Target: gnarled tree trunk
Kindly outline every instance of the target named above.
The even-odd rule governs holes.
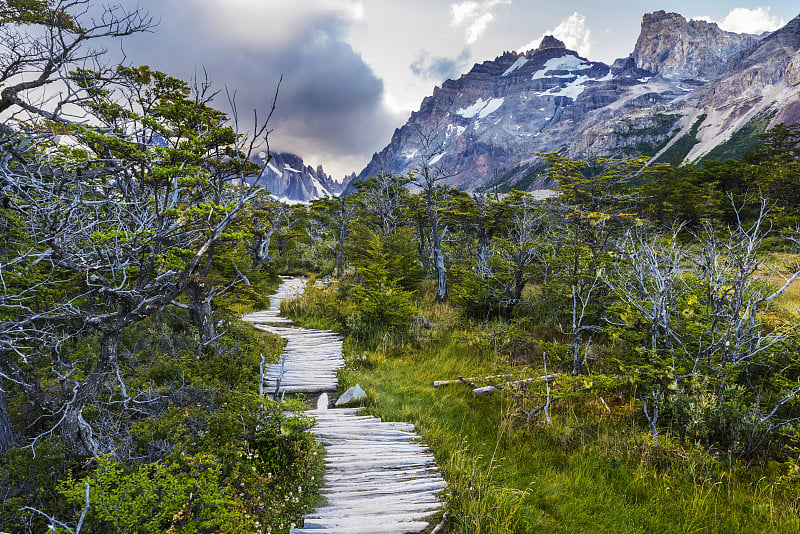
[[[435,212],[432,191],[432,187],[426,191],[427,205],[431,228],[431,234],[434,262],[434,268],[437,281],[436,302],[442,302],[445,300],[447,291],[447,277],[441,241],[442,237],[440,233],[438,222],[438,216]]]
[[[191,280],[186,285],[185,292],[189,299],[189,303],[188,308],[190,316],[192,322],[198,330],[200,341],[200,352],[211,349],[216,338],[217,337],[214,324],[211,302],[212,297],[206,293],[200,283],[195,280]]]
[[[274,222],[270,220],[270,229],[256,234],[250,247],[254,267],[255,266],[259,266],[272,260],[269,250],[271,245],[271,239],[276,229],[276,226]]]
[[[96,365],[87,379],[74,387],[72,399],[67,403],[60,425],[60,433],[63,441],[68,448],[83,456],[95,456],[98,452],[98,446],[93,437],[92,428],[84,419],[82,412],[87,403],[98,395],[109,374],[113,371],[117,357],[117,349],[121,333],[120,329],[103,333],[100,344],[100,349]]]
[[[16,441],[7,408],[6,399],[6,393],[4,389],[2,376],[0,379],[0,455],[4,454],[7,451],[15,446]]]

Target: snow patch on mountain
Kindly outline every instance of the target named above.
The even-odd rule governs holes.
[[[523,56],[518,58],[515,63],[510,66],[501,76],[507,76],[516,70],[522,68],[528,61],[528,57]]]
[[[305,165],[302,159],[294,154],[286,153],[268,153],[261,151],[251,159],[256,163],[264,166],[262,175],[254,180],[279,200],[289,203],[302,203],[321,198],[338,195],[342,193],[353,176],[346,178],[344,182],[338,182],[325,173],[321,165],[316,168]]]
[[[441,152],[443,153],[438,154],[432,158],[429,162],[429,165],[434,165],[437,163],[445,156],[446,152]]]
[[[590,69],[592,66],[580,58],[572,55],[567,55],[560,57],[551,59],[545,62],[544,67],[534,73],[531,79],[534,80],[550,77],[571,77],[573,72]],[[554,71],[566,71],[570,73],[565,75],[552,74],[548,76],[547,72]]]
[[[502,98],[494,98],[487,100],[480,98],[473,104],[465,108],[459,109],[455,112],[465,118],[473,118],[477,115],[479,119],[484,118],[497,110],[504,103],[505,99],[501,97]]]

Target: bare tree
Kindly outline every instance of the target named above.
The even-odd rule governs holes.
[[[723,376],[731,365],[745,364],[764,351],[785,340],[792,325],[787,325],[767,331],[761,327],[759,317],[773,300],[785,291],[800,275],[800,270],[787,278],[773,272],[783,283],[776,289],[760,280],[759,271],[765,268],[765,257],[762,251],[763,240],[769,231],[768,222],[769,204],[763,197],[759,202],[759,209],[752,224],[745,223],[740,216],[742,210],[734,205],[737,223],[724,238],[708,223],[695,236],[699,243],[696,252],[689,257],[703,289],[704,314],[711,321],[707,329],[697,333],[692,341],[696,356],[692,372],[697,372],[701,365],[708,370],[716,369]]]
[[[249,246],[252,258],[252,262],[254,266],[259,266],[272,260],[270,249],[272,242],[272,237],[279,228],[281,218],[288,212],[288,206],[271,198],[264,194],[254,199],[252,208],[253,220],[256,226],[252,231],[253,237]]]
[[[632,228],[625,235],[618,248],[624,261],[616,263],[612,272],[603,278],[623,302],[640,313],[649,323],[649,345],[650,357],[644,368],[649,370],[655,383],[654,388],[650,391],[652,402],[644,392],[641,398],[644,414],[650,426],[654,445],[658,440],[658,421],[663,392],[663,382],[671,378],[673,385],[681,371],[675,368],[675,360],[672,353],[674,347],[683,343],[680,333],[674,326],[676,312],[683,295],[688,289],[684,273],[688,251],[679,244],[678,236],[683,226],[677,226],[669,236],[644,236],[641,228]],[[648,409],[650,401],[652,409]]]
[[[656,443],[661,403],[666,395],[680,394],[685,381],[695,379],[692,384],[705,384],[701,393],[713,402],[716,415],[713,422],[695,421],[696,424],[709,424],[716,440],[741,440],[738,428],[749,425],[746,437],[748,452],[753,452],[778,428],[798,418],[786,416],[786,407],[800,391],[800,385],[789,387],[769,404],[758,385],[748,379],[750,365],[756,366],[761,374],[774,372],[759,356],[786,342],[796,325],[789,323],[764,329],[761,318],[772,302],[800,277],[800,272],[785,276],[767,268],[762,250],[763,239],[769,230],[767,225],[768,203],[761,198],[754,220],[748,224],[739,217],[736,226],[722,231],[706,222],[699,232],[694,233],[695,243],[691,248],[680,246],[678,235],[682,228],[674,228],[672,235],[644,237],[639,229],[631,229],[623,240],[620,250],[627,261],[618,264],[606,280],[619,298],[643,317],[648,327],[648,357],[640,363],[640,370],[654,382],[642,396],[644,413]],[[739,215],[742,209],[734,205],[734,212]],[[738,406],[733,412],[725,406]]]
[[[650,324],[650,350],[654,355],[660,352],[671,350],[676,342],[680,345],[681,339],[673,324],[673,316],[683,294],[688,289],[684,276],[686,261],[689,251],[680,245],[678,236],[684,227],[680,226],[674,228],[671,235],[644,237],[640,228],[633,228],[627,232],[618,248],[626,261],[617,263],[613,271],[603,278],[624,302],[642,314]]]
[[[91,97],[91,91],[66,82],[69,70],[77,66],[98,65],[105,51],[92,47],[92,43],[111,38],[118,38],[152,30],[153,19],[145,12],[137,8],[130,10],[120,5],[103,6],[98,14],[92,14],[90,0],[48,0],[46,10],[37,6],[32,10],[24,9],[24,3],[5,4],[0,24],[0,112],[24,113],[28,117],[33,116],[66,122],[74,121],[72,105],[81,104]],[[35,31],[20,31],[19,24],[36,26]]]
[[[101,453],[93,428],[83,417],[84,406],[93,401],[111,376],[117,376],[117,353],[122,330],[163,308],[188,288],[199,268],[256,191],[245,178],[250,168],[238,128],[224,126],[225,116],[208,105],[214,96],[203,91],[191,102],[191,86],[145,67],[104,69],[99,62],[102,53],[81,48],[89,39],[125,35],[150,28],[149,19],[138,10],[129,12],[121,8],[105,8],[96,24],[81,23],[88,11],[87,1],[56,2],[60,14],[75,13],[64,22],[44,24],[44,37],[23,37],[3,56],[7,62],[2,95],[4,110],[16,108],[30,119],[5,128],[0,139],[5,150],[0,169],[7,241],[0,262],[5,292],[0,307],[12,320],[0,324],[0,367],[5,385],[10,381],[34,403],[49,411],[55,420],[48,433],[58,432],[66,444],[81,455]],[[85,336],[91,330],[98,339],[99,350],[95,362],[76,361],[60,353],[58,344]],[[69,89],[54,100],[37,101],[33,90],[57,83]],[[223,143],[207,143],[198,124],[219,129]],[[43,380],[59,382],[64,395],[38,387]],[[33,84],[14,81],[16,76],[39,72]],[[254,137],[268,135],[265,124],[257,128]],[[23,60],[23,49],[40,54]],[[196,295],[198,301],[208,303],[207,295]],[[67,133],[67,143],[54,134]],[[52,122],[39,124],[36,116]],[[5,428],[8,416],[0,418]]]
[[[395,233],[400,226],[406,223],[407,215],[405,211],[408,202],[406,185],[411,182],[411,177],[405,176],[399,176],[387,173],[382,173],[373,177],[356,182],[357,193],[356,200],[357,205],[377,229],[378,233],[382,240]]]
[[[356,214],[356,205],[353,197],[342,195],[336,198],[325,198],[312,201],[310,211],[312,227],[306,228],[310,243],[323,246],[333,257],[335,265],[335,274],[342,275],[346,266],[345,243],[351,231],[350,227]]]
[[[421,188],[430,227],[430,241],[433,260],[433,267],[437,283],[436,299],[439,303],[445,300],[447,293],[447,275],[442,244],[443,234],[446,229],[441,228],[441,201],[442,191],[441,182],[456,175],[456,172],[449,170],[438,164],[439,160],[444,156],[444,146],[440,131],[436,127],[426,130],[420,129],[417,133],[421,148],[419,158],[419,162],[413,173],[415,179],[414,184]]]

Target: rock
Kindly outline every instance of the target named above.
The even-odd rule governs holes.
[[[329,402],[329,398],[327,393],[324,392],[318,397],[316,405],[317,410],[327,410],[328,408]]]
[[[635,46],[632,56],[638,68],[650,71],[665,78],[682,79],[711,80],[722,71],[728,58],[759,41],[757,36],[723,31],[716,24],[698,20],[688,20],[679,14],[658,11],[643,15],[640,35]]]
[[[543,50],[549,48],[557,48],[566,49],[565,43],[551,35],[546,35],[542,40],[537,50],[538,51]]]
[[[366,392],[360,387],[361,386],[357,384],[350,388],[338,398],[335,404],[337,407],[364,399],[366,396]]]
[[[321,166],[314,168],[305,164],[302,158],[290,153],[281,153],[271,152],[268,162],[264,151],[251,158],[259,165],[266,165],[257,182],[275,196],[284,200],[306,202],[327,196],[335,196],[340,194],[350,181],[346,178],[342,183],[337,181],[327,174]]]

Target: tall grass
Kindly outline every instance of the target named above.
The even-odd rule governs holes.
[[[511,400],[499,396],[474,398],[469,388],[459,383],[434,389],[433,381],[521,372],[485,341],[490,330],[504,325],[462,324],[454,308],[442,304],[423,308],[422,313],[434,327],[413,328],[403,343],[360,343],[350,338],[345,344],[346,368],[340,372],[340,385],[348,387],[358,382],[368,393],[367,411],[384,419],[413,422],[435,455],[449,486],[445,498],[449,514],[444,531],[451,533],[496,533],[553,532],[557,533],[744,532],[799,532],[798,480],[788,476],[783,465],[743,465],[676,442],[665,433],[654,448],[635,401],[621,394],[605,393],[602,402],[597,394],[569,396],[552,404],[552,424],[536,418],[528,425]]]

